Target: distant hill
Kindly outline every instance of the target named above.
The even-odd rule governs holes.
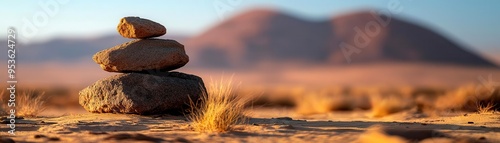
[[[194,37],[181,36],[168,34],[161,37],[178,40],[185,45],[190,59],[189,67],[233,68],[246,67],[252,67],[263,63],[272,65],[277,64],[332,65],[391,62],[408,63],[418,63],[449,64],[467,66],[477,66],[496,67],[496,65],[477,54],[458,45],[437,33],[418,25],[393,17],[387,27],[380,28],[377,34],[368,35],[364,26],[375,23],[382,24],[368,11],[362,11],[346,14],[321,21],[306,21],[277,11],[266,9],[257,9],[245,12],[228,19],[201,34]],[[22,63],[36,63],[48,61],[70,62],[86,59],[90,61],[93,54],[103,49],[109,48],[130,40],[116,34],[95,38],[70,39],[62,38],[50,40],[45,42],[26,44],[21,43],[18,47],[18,60]],[[360,38],[355,26],[364,31],[362,35],[367,35],[370,42],[349,57],[350,62],[346,61],[346,56],[339,45],[343,43],[356,46],[355,38]],[[6,45],[6,40],[1,40],[0,45]],[[0,54],[0,58],[7,58],[5,54]]]
[[[265,9],[257,9],[240,14],[223,22],[202,34],[187,40],[186,45],[191,49],[190,54],[194,65],[213,67],[247,67],[262,63],[284,63],[289,62],[309,64],[327,64],[332,65],[347,64],[391,62],[416,63],[448,64],[468,66],[480,66],[495,67],[496,65],[476,54],[463,48],[437,33],[418,25],[392,17],[390,23],[385,27],[375,18],[380,15],[374,15],[367,11],[362,11],[335,17],[329,20],[314,22],[303,20],[277,11]],[[348,62],[340,44],[344,43],[348,45],[356,46],[355,38],[362,37],[358,35],[363,35],[369,40],[369,44],[362,40],[358,43],[365,48],[357,47],[358,51],[349,57],[352,61]],[[381,27],[378,29],[370,26],[372,33],[366,32],[365,25],[376,23]],[[361,32],[356,32],[355,27],[359,28]],[[383,21],[388,17],[382,17]]]

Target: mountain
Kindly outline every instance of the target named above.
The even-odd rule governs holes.
[[[190,59],[189,67],[234,68],[249,67],[251,68],[263,64],[273,65],[290,64],[315,65],[335,65],[390,62],[448,64],[467,66],[476,66],[497,67],[493,63],[451,41],[445,37],[422,26],[392,17],[386,26],[382,24],[389,18],[366,11],[352,12],[321,21],[309,21],[294,17],[278,11],[266,9],[255,9],[240,14],[226,20],[199,35],[192,37],[168,34],[159,38],[174,39],[184,44]],[[103,49],[109,48],[130,40],[122,37],[117,34],[113,34],[101,37],[76,39],[60,38],[42,42],[26,44],[18,44],[18,59],[20,63],[37,63],[49,61],[57,61],[70,63],[84,59],[90,62],[92,55]],[[7,58],[7,54],[0,54],[0,58]],[[6,40],[1,40],[0,45],[6,45]]]
[[[248,11],[224,21],[198,36],[190,39],[185,43],[192,61],[191,65],[210,67],[250,67],[264,63],[275,63],[279,64],[290,62],[308,64],[324,64],[331,65],[390,62],[409,63],[451,64],[455,65],[496,67],[496,65],[471,51],[469,51],[430,29],[393,17],[375,14],[370,11],[362,11],[346,14],[322,21],[306,21],[277,11],[266,9]]]

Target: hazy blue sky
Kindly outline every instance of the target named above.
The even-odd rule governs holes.
[[[230,16],[255,7],[263,7],[276,8],[305,19],[314,20],[320,20],[349,11],[366,8],[387,9],[387,4],[391,1],[400,2],[404,10],[396,16],[414,20],[420,24],[429,27],[467,47],[480,50],[500,49],[500,1],[493,0],[485,1],[462,0],[464,1],[452,0],[380,0],[376,1],[372,0],[355,1],[341,0],[276,0],[272,1],[266,0],[181,0],[155,0],[141,1],[109,0],[103,1],[65,0],[65,4],[59,5],[59,10],[52,16],[48,15],[48,23],[39,27],[36,35],[24,41],[37,41],[50,39],[56,37],[69,37],[73,38],[86,37],[95,37],[115,33],[116,26],[120,18],[126,16],[139,16],[154,20],[166,26],[169,33],[191,35],[199,34],[208,28]],[[24,25],[23,19],[33,22],[33,16],[45,11],[39,3],[53,2],[57,0],[12,0],[0,2],[2,6],[1,12],[1,35],[5,35],[7,27],[13,26],[20,30]],[[213,4],[226,5],[231,14],[221,16],[217,13],[217,9]]]

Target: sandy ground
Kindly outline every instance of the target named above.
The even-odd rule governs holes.
[[[277,143],[284,142],[403,142],[408,141],[437,142],[500,142],[500,114],[450,113],[444,114],[437,117],[427,117],[423,115],[406,112],[395,114],[381,118],[369,118],[369,111],[339,112],[304,116],[297,114],[293,110],[285,108],[261,108],[248,110],[247,113],[250,118],[244,123],[233,127],[233,131],[222,133],[197,133],[190,128],[189,123],[183,116],[164,115],[160,116],[147,116],[120,114],[93,114],[82,111],[61,115],[52,115],[44,117],[19,119],[16,122],[16,136],[7,135],[7,125],[0,126],[1,136],[10,138],[18,142],[145,142],[258,142],[262,143],[269,142]]]

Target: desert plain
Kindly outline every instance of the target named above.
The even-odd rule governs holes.
[[[238,86],[235,94],[250,97],[243,112],[245,118],[231,127],[227,132],[201,132],[194,129],[188,113],[173,115],[166,114],[158,115],[147,115],[100,113],[88,113],[78,103],[78,86],[57,92],[45,89],[45,95],[57,96],[46,103],[47,108],[34,116],[16,119],[16,136],[6,133],[10,129],[6,124],[0,127],[3,140],[11,139],[17,142],[362,142],[437,142],[499,142],[500,115],[497,111],[498,87],[491,85],[496,83],[494,76],[489,84],[481,82],[480,78],[488,79],[488,74],[499,75],[499,70],[492,68],[467,68],[451,66],[429,66],[425,65],[411,66],[385,64],[387,65],[338,67],[328,71],[334,71],[335,77],[323,77],[325,69],[299,71],[299,69],[283,71],[280,75],[289,80],[282,80],[262,82],[255,78],[267,71],[232,74],[228,72],[193,69],[186,69],[184,71],[199,74],[209,87],[211,80],[221,80],[216,77],[233,78],[233,85]],[[387,86],[372,86],[379,83],[380,79],[387,79]],[[477,108],[485,106],[491,102],[492,107],[483,111]],[[304,74],[318,75],[302,79],[298,75]],[[475,93],[480,93],[491,96],[479,96]],[[8,119],[3,118],[3,123],[8,123]],[[320,81],[335,81],[339,83],[325,82]],[[420,78],[412,77],[418,73]],[[94,76],[88,78],[98,79]]]

